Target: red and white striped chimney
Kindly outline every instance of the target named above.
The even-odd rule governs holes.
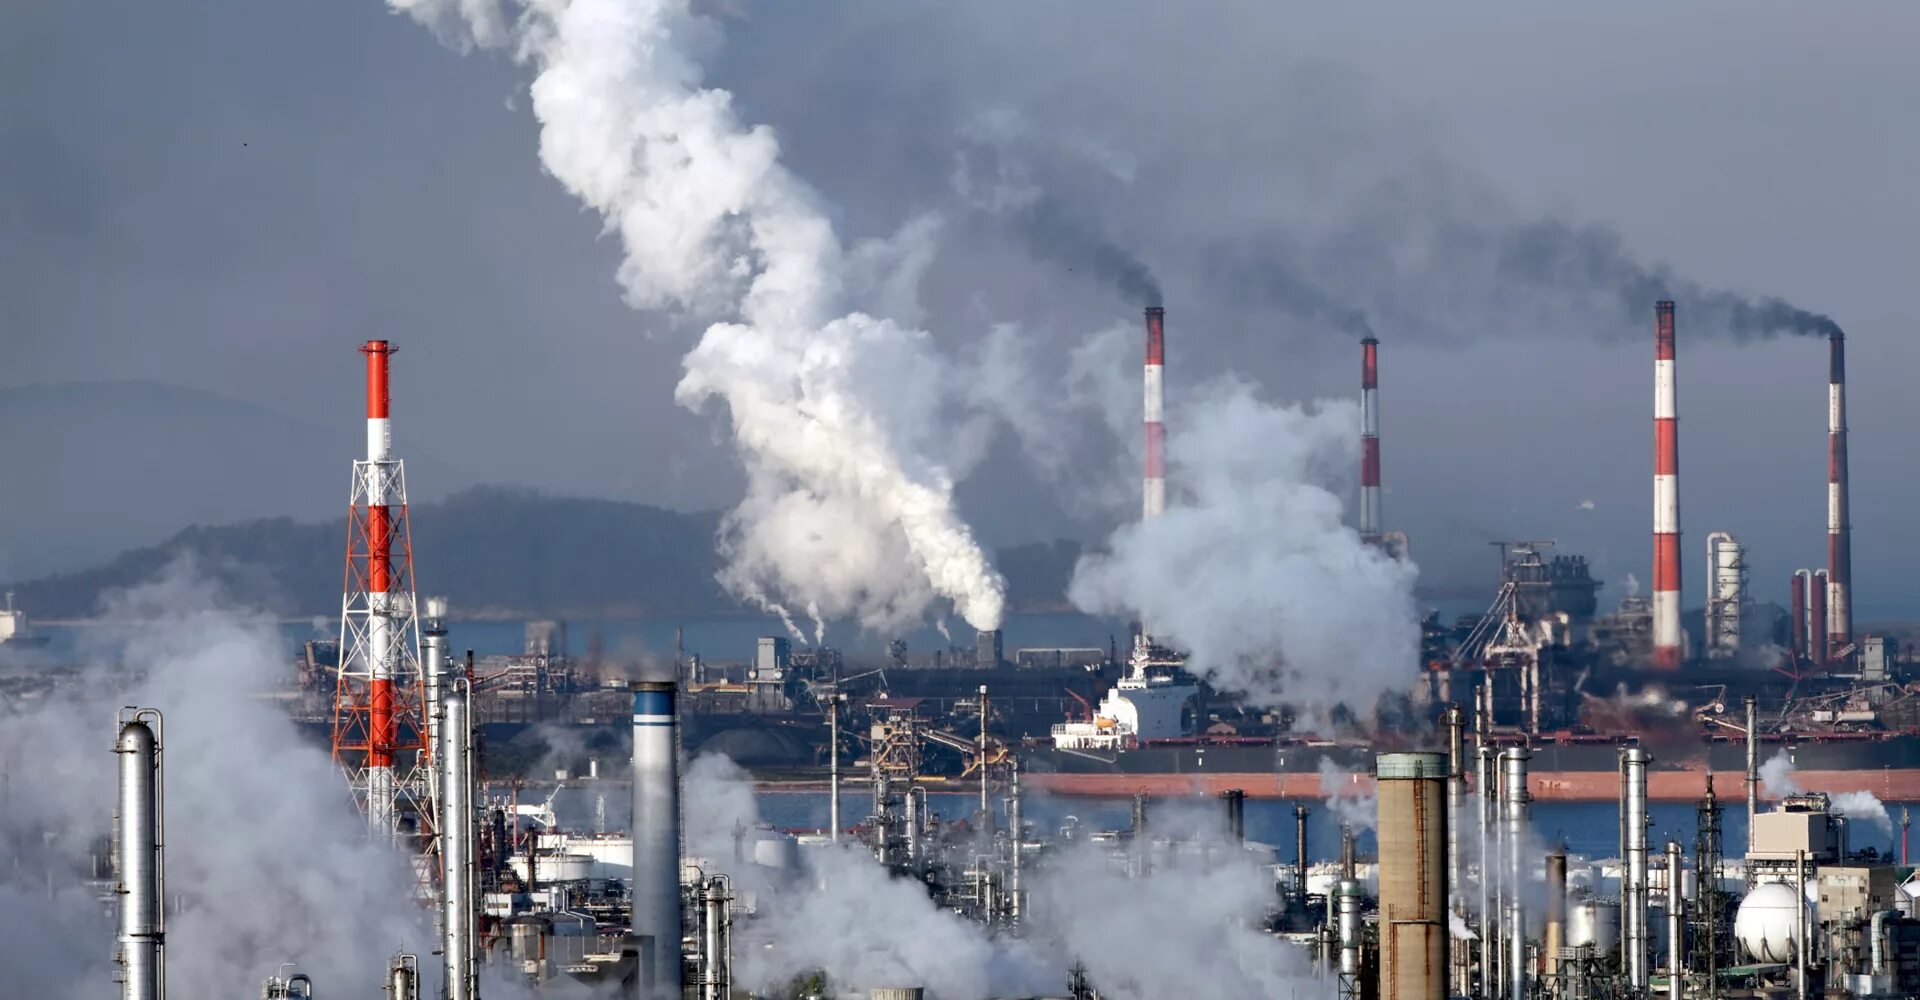
[[[1683,651],[1680,619],[1681,568],[1679,499],[1677,474],[1678,448],[1674,302],[1663,300],[1656,303],[1654,512],[1654,557],[1652,591],[1652,666],[1666,671],[1679,669]]]
[[[1827,616],[1828,650],[1838,650],[1851,641],[1851,561],[1843,334],[1836,328],[1830,335],[1828,535],[1829,546]]]
[[[368,645],[369,693],[367,769],[376,800],[374,815],[389,807],[396,730],[394,716],[394,670],[398,652],[392,620],[387,613],[391,607],[393,522],[388,508],[386,463],[390,460],[389,359],[394,350],[386,340],[370,340],[360,349],[366,358],[367,461],[365,465],[367,514],[366,533],[368,552],[364,585],[368,593]]]
[[[1164,349],[1163,341],[1164,307],[1154,306],[1144,310],[1147,335],[1144,370],[1144,426],[1145,444],[1143,518],[1155,517],[1164,511],[1166,496],[1165,469],[1165,443],[1163,381]]]
[[[1378,339],[1369,335],[1360,342],[1363,348],[1361,393],[1363,413],[1359,530],[1362,536],[1368,538],[1378,537],[1382,530],[1381,497],[1381,472],[1379,442],[1379,413],[1377,397],[1377,357]]]

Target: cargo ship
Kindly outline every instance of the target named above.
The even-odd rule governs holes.
[[[1867,792],[1887,801],[1920,801],[1920,694],[1900,682],[1893,643],[1864,636],[1841,668],[1806,663],[1797,641],[1773,646],[1763,634],[1747,645],[1777,656],[1770,665],[1711,655],[1695,659],[1677,674],[1648,672],[1647,601],[1629,598],[1617,614],[1595,617],[1594,581],[1578,557],[1544,557],[1540,543],[1522,543],[1507,553],[1500,593],[1487,612],[1446,627],[1427,621],[1420,674],[1409,699],[1415,724],[1362,737],[1291,734],[1245,736],[1204,729],[1200,681],[1185,672],[1183,656],[1138,633],[1122,676],[1082,718],[1053,725],[1049,739],[1030,741],[1021,752],[1024,782],[1054,794],[1101,796],[1215,794],[1235,788],[1254,798],[1324,798],[1369,785],[1374,756],[1381,751],[1434,748],[1446,742],[1443,706],[1460,703],[1473,728],[1465,743],[1531,748],[1530,791],[1541,801],[1614,801],[1618,795],[1618,751],[1637,745],[1652,754],[1648,795],[1657,801],[1697,801],[1713,774],[1720,796],[1743,796],[1748,761],[1746,720],[1728,717],[1752,696],[1761,708],[1755,756],[1762,764],[1784,754],[1797,788],[1831,794]],[[1770,621],[1764,609],[1746,608],[1747,624]]]

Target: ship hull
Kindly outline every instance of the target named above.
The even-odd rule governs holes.
[[[1125,798],[1143,790],[1153,796],[1212,795],[1236,788],[1255,798],[1315,799],[1370,790],[1375,747],[1273,743],[1250,745],[1153,745],[1107,754],[1039,748],[1022,753],[1022,784],[1053,794]],[[1792,782],[1803,790],[1830,793],[1869,792],[1885,801],[1920,801],[1920,736],[1825,740],[1763,745],[1759,756],[1763,763],[1784,750],[1793,764]],[[1618,801],[1619,787],[1616,747],[1602,741],[1531,746],[1530,793],[1542,801]],[[1648,776],[1649,799],[1664,802],[1694,801],[1704,795],[1710,774],[1717,794],[1728,800],[1744,798],[1745,747],[1739,743],[1654,748]]]

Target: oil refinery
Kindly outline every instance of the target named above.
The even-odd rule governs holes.
[[[1899,97],[1920,88],[1905,11],[1800,19],[1762,3],[1725,10],[1345,11],[1224,4],[797,5],[735,0],[403,0],[10,9],[0,220],[7,375],[0,379],[0,688],[0,998],[619,1000],[1920,1000],[1920,860],[1910,857],[1910,808],[1920,804],[1920,626],[1906,513],[1913,211],[1902,197],[1920,158]]]

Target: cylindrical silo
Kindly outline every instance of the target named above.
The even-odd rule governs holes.
[[[644,681],[633,683],[632,835],[631,926],[640,961],[635,995],[650,1000],[679,1000],[682,989],[682,915],[679,871],[681,862],[676,687],[673,681]]]
[[[1449,937],[1446,867],[1446,785],[1448,762],[1444,752],[1384,753],[1377,758],[1376,771],[1378,803],[1380,996],[1385,1000],[1446,1000]]]

